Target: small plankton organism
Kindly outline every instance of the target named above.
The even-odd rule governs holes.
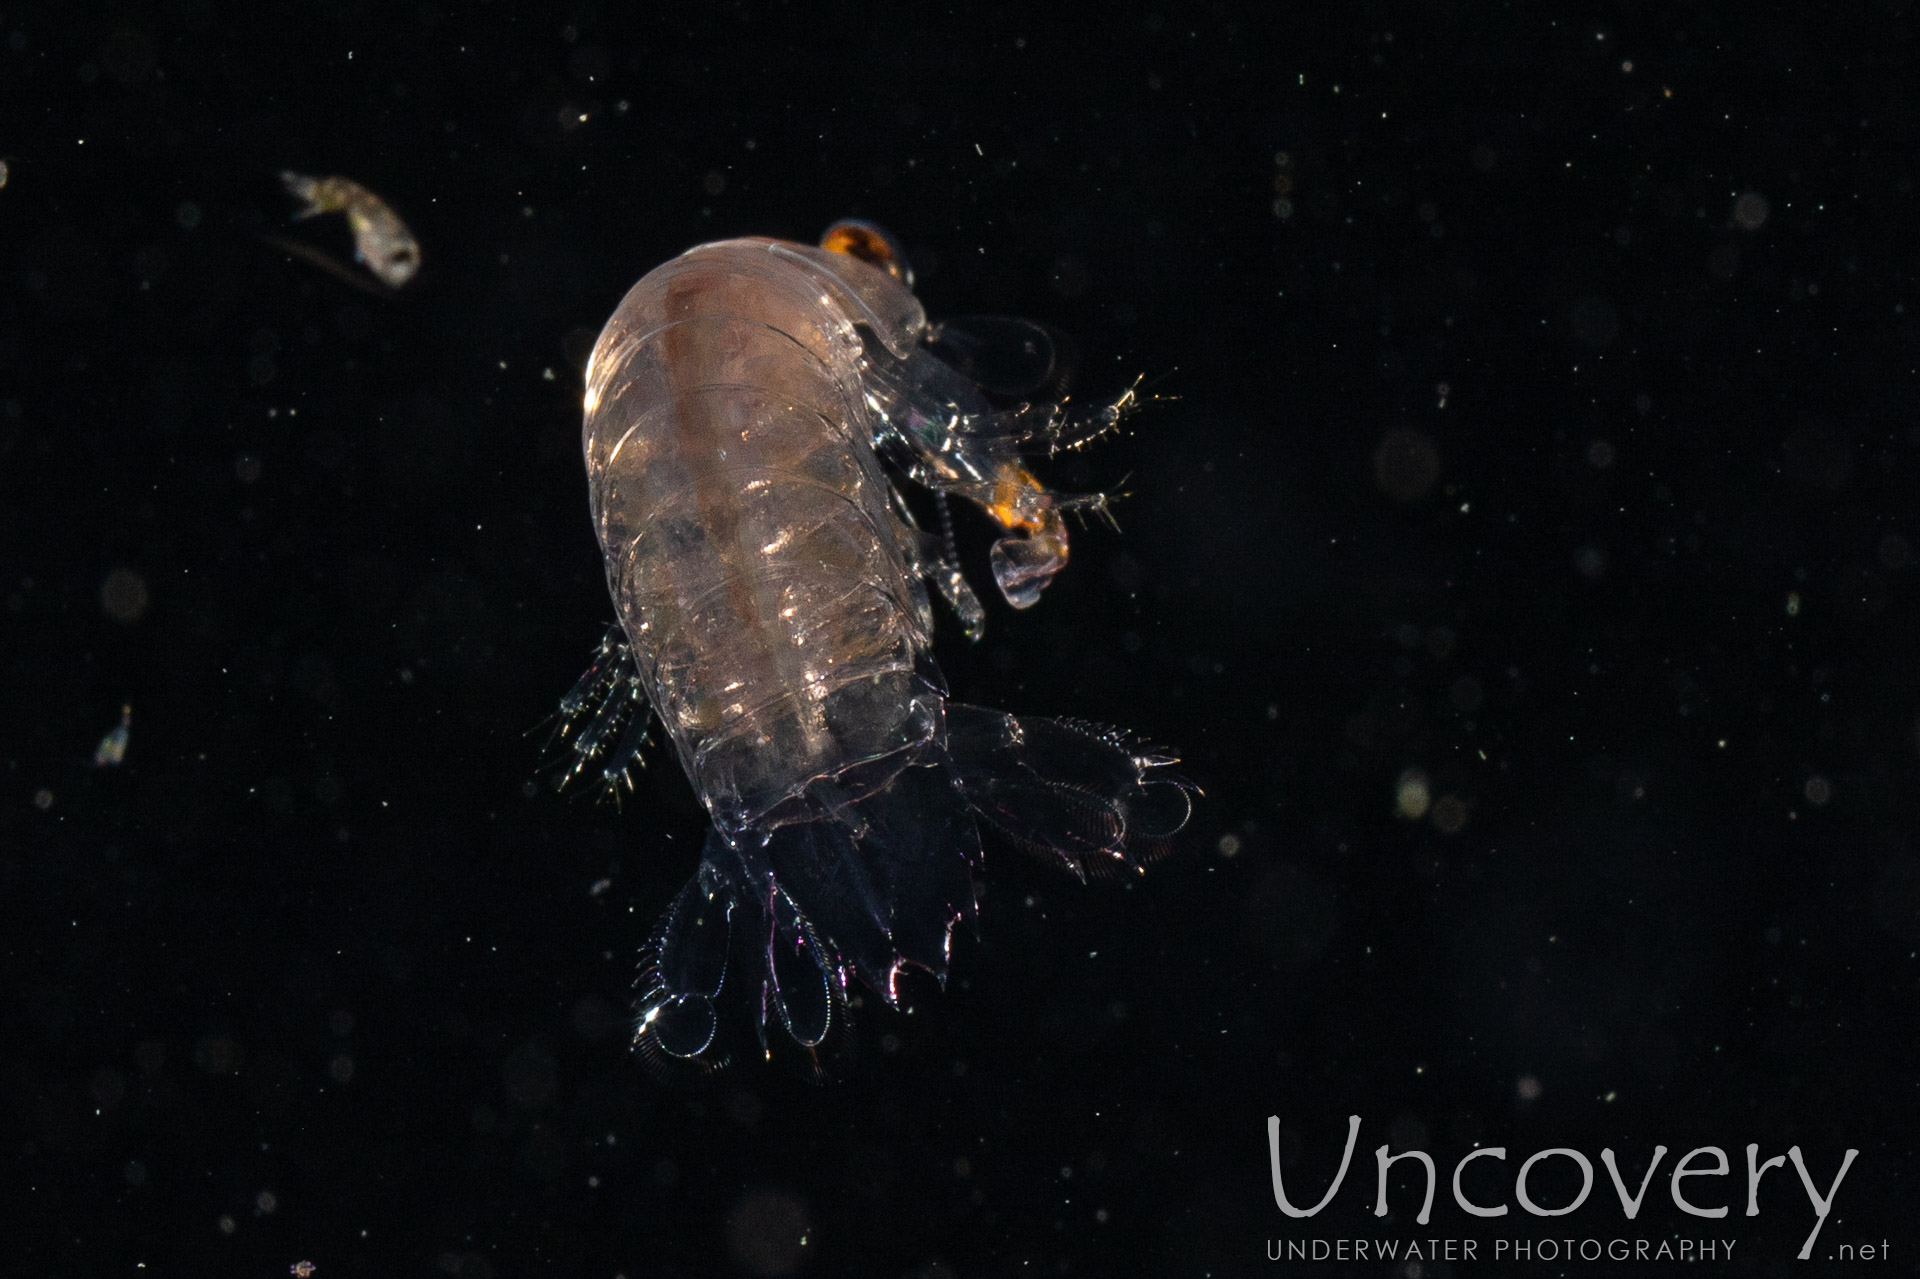
[[[101,739],[94,752],[93,762],[96,767],[103,768],[119,766],[123,761],[130,741],[131,705],[123,705],[120,722]]]
[[[336,212],[345,214],[355,240],[355,257],[386,285],[394,290],[406,284],[420,269],[420,246],[407,226],[380,197],[348,178],[337,176],[318,178],[284,170],[280,176],[289,193],[304,204],[295,217],[301,219]]]

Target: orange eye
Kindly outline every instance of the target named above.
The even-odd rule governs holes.
[[[830,226],[821,238],[820,245],[827,250],[846,254],[880,268],[910,289],[913,284],[913,274],[901,246],[893,236],[875,223],[859,219],[843,219]]]

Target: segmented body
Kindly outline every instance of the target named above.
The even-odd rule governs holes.
[[[650,274],[631,291],[601,337],[590,366],[585,443],[594,515],[620,620],[635,649],[642,682],[686,770],[724,834],[734,838],[755,824],[797,815],[809,786],[909,752],[935,735],[940,697],[916,667],[931,643],[927,597],[872,443],[876,428],[863,384],[864,344],[848,315],[861,313],[860,287],[905,298],[882,323],[910,343],[925,324],[917,304],[876,269],[840,254],[772,241],[742,240],[701,247]],[[865,787],[885,784],[885,768],[861,775]]]
[[[1078,419],[1049,404],[993,412],[977,389],[927,349],[928,322],[883,234],[863,224],[839,224],[820,248],[760,238],[701,245],[651,272],[632,288],[599,337],[588,368],[583,435],[592,509],[624,638],[611,637],[562,712],[588,726],[574,741],[575,771],[604,758],[609,778],[624,774],[650,702],[713,823],[698,872],[668,909],[646,947],[636,1045],[656,1064],[713,1068],[728,1059],[714,1006],[725,985],[757,992],[759,1042],[777,1019],[818,1075],[846,1017],[848,980],[858,977],[892,1003],[903,964],[946,976],[953,924],[971,914],[982,820],[1077,874],[1138,863],[1185,822],[1190,788],[1120,734],[1071,721],[1022,718],[950,702],[931,651],[930,580],[976,636],[984,613],[945,545],[921,530],[893,485],[895,476],[974,501],[1007,529],[990,556],[997,585],[1015,607],[1029,607],[1067,560],[1066,510],[1104,507],[1101,497],[1067,498],[1044,489],[1020,461],[1022,447],[1071,445],[1112,425],[1131,395]]]

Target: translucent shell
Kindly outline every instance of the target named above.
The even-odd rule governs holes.
[[[838,222],[817,246],[746,238],[699,246],[652,271],[631,289],[598,339],[588,368],[583,439],[592,509],[619,624],[561,710],[573,738],[566,773],[622,781],[655,715],[713,823],[697,872],[645,946],[635,1047],[666,1074],[702,1074],[727,1062],[743,1044],[721,1005],[745,998],[761,1052],[793,1053],[811,1079],[833,1075],[848,1046],[849,982],[862,982],[892,1004],[908,965],[946,979],[953,926],[972,915],[982,826],[1080,877],[1144,865],[1185,821],[1191,788],[1170,772],[1171,759],[1138,749],[1113,730],[952,704],[934,659],[930,582],[977,638],[986,614],[959,565],[946,499],[970,501],[1002,528],[986,559],[1004,599],[1029,608],[1069,559],[1068,511],[1105,513],[1104,496],[1055,493],[1028,468],[1027,457],[1081,444],[1115,425],[1134,395],[1074,412],[1064,402],[1004,404],[1007,389],[1058,381],[1058,349],[1042,325],[1002,319],[930,327],[897,242],[870,222]],[[907,494],[917,486],[939,515],[938,533],[922,527]]]

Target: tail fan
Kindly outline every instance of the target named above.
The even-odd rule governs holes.
[[[695,1081],[727,1065],[739,1039],[715,1012],[724,987],[731,986],[755,1006],[759,1047],[765,1056],[791,1052],[767,1034],[772,1022],[798,1050],[802,1075],[821,1083],[842,1074],[851,1049],[849,983],[856,977],[897,1008],[899,973],[911,964],[945,984],[953,926],[974,916],[972,874],[981,862],[979,820],[1080,878],[1143,864],[1161,853],[1190,816],[1192,785],[1169,770],[1174,760],[1132,744],[1118,731],[1071,720],[1013,717],[997,711],[947,703],[948,751],[901,768],[885,785],[859,799],[847,799],[825,784],[813,795],[817,817],[743,835],[736,844],[710,831],[699,871],[669,906],[645,948],[635,1046],[656,1073],[671,1081]]]
[[[772,1056],[765,1031],[770,1009],[800,1052],[801,1073],[812,1082],[823,1083],[837,1077],[853,1045],[844,974],[812,924],[797,910],[788,895],[776,889],[771,902],[772,927],[770,941],[764,953],[764,977],[761,984],[762,1005],[759,1026],[762,1051]]]
[[[963,793],[979,817],[1022,846],[1082,879],[1126,868],[1137,870],[1166,851],[1170,837],[1183,827],[1191,813],[1192,784],[1170,770],[1177,760],[1132,743],[1119,731],[1079,721],[1015,716],[986,708],[947,703],[948,749]]]
[[[849,968],[891,1004],[897,1004],[897,975],[903,964],[919,966],[944,983],[948,967],[950,928],[973,912],[972,873],[980,860],[978,834],[964,798],[956,789],[949,771],[937,763],[905,767],[885,788],[837,810],[832,818],[778,827],[764,848],[772,875],[797,908],[826,937]]]
[[[848,983],[855,976],[897,1007],[899,972],[907,964],[923,968],[945,984],[953,924],[973,915],[972,872],[979,859],[978,833],[966,801],[942,764],[915,764],[871,795],[827,809],[817,819],[778,826],[762,839],[750,832],[738,846],[710,831],[700,873],[678,895],[648,942],[641,977],[640,1018],[634,1044],[663,1078],[693,1080],[721,1068],[732,1058],[728,1028],[717,1021],[713,1008],[723,985],[732,985],[757,1003],[757,1033],[763,1054],[787,1051],[769,1042],[770,1022],[798,1047],[801,1074],[818,1083],[840,1074],[851,1047]]]
[[[670,1081],[694,1081],[726,1066],[732,1055],[725,1050],[715,1005],[728,975],[731,924],[735,905],[733,890],[704,864],[666,909],[645,947],[640,982],[640,1013],[633,1046],[654,1071]]]

